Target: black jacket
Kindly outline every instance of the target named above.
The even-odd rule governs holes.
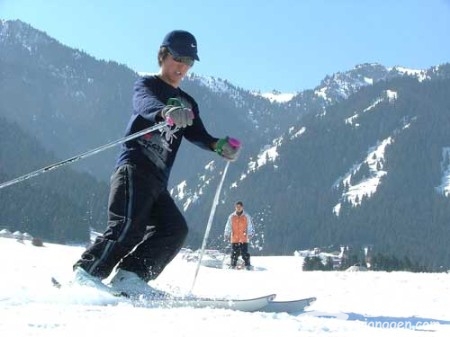
[[[218,140],[207,132],[200,117],[198,106],[195,100],[180,88],[175,88],[166,83],[156,76],[147,76],[137,80],[134,86],[133,105],[133,113],[126,129],[126,137],[162,121],[160,114],[169,98],[177,98],[187,107],[191,108],[195,117],[192,125],[185,128],[172,127],[168,125],[161,129],[124,143],[116,165],[118,167],[126,163],[139,165],[157,175],[167,183],[175,158],[183,137],[202,148],[212,151],[210,144]]]

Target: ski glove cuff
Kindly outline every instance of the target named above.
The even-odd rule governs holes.
[[[216,144],[215,151],[216,152],[220,155],[226,159],[231,161],[235,161],[238,157],[241,149],[241,145],[240,141],[234,138],[227,137],[225,138],[219,139]]]
[[[184,128],[193,124],[194,114],[192,110],[181,106],[167,105],[162,109],[161,114],[162,118],[166,121],[168,125],[172,126],[174,125],[178,127]]]

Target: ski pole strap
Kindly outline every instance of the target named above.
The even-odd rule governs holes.
[[[0,183],[0,189],[10,186],[23,181],[58,168],[75,162],[93,155],[103,151],[112,147],[116,145],[121,144],[133,139],[137,138],[146,134],[163,128],[167,124],[164,122],[160,123],[127,136],[111,142],[104,145],[75,156],[59,162],[50,165],[16,178],[6,182]]]

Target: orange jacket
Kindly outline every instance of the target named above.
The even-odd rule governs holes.
[[[232,244],[233,243],[247,243],[252,235],[253,237],[254,231],[253,224],[250,216],[244,211],[241,215],[237,215],[234,211],[228,218],[225,228],[224,234],[225,238],[229,237]]]

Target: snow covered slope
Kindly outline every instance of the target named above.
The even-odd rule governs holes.
[[[433,331],[429,336],[448,336],[450,329],[450,315],[447,310],[450,299],[450,274],[427,274],[369,272],[305,272],[301,270],[302,258],[297,256],[253,257],[253,263],[260,271],[230,270],[201,267],[193,293],[206,296],[227,296],[244,298],[274,292],[278,293],[280,299],[314,296],[318,298],[305,313],[296,315],[265,313],[245,313],[222,309],[199,309],[187,308],[165,309],[148,309],[134,307],[128,304],[104,305],[102,296],[86,290],[78,292],[65,293],[50,286],[50,277],[54,275],[64,279],[70,278],[72,264],[79,256],[84,247],[66,246],[44,243],[44,247],[33,246],[29,241],[18,242],[14,239],[0,238],[0,263],[2,270],[0,281],[0,336],[93,336],[114,334],[119,335],[140,331],[149,336],[190,336],[203,337],[216,335],[237,336],[296,336],[422,336],[417,330]],[[185,292],[190,290],[197,262],[189,262],[180,254],[152,285],[162,289]]]

